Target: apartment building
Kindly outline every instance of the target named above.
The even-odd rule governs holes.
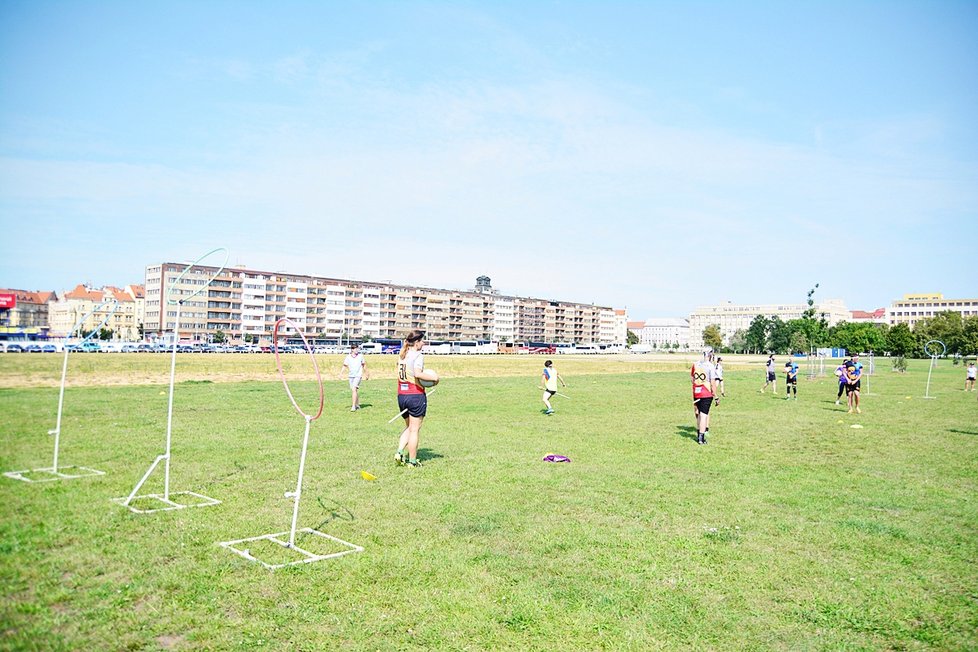
[[[54,291],[30,291],[15,289],[0,289],[0,337],[7,339],[33,339],[46,337],[49,329],[49,305],[58,298]]]
[[[616,341],[616,312],[610,307],[501,295],[491,288],[489,277],[480,277],[474,290],[462,291],[310,276],[236,268],[221,269],[198,265],[187,271],[185,264],[166,262],[147,266],[145,280],[145,332],[161,334],[175,330],[179,311],[179,339],[206,343],[219,331],[235,342],[254,339],[269,340],[275,322],[285,316],[308,337],[318,340],[396,338],[413,329],[425,330],[430,340],[464,341],[477,340],[566,342],[571,343],[612,343]]]
[[[941,312],[949,311],[958,312],[964,317],[978,315],[978,299],[947,299],[940,293],[931,293],[929,294],[905,294],[901,300],[893,301],[886,311],[886,322],[891,325],[906,324],[911,328],[921,319],[932,317]]]
[[[76,328],[87,332],[100,327],[112,330],[112,340],[136,341],[140,339],[139,327],[142,322],[143,300],[141,286],[130,285],[123,289],[113,286],[106,286],[102,288],[92,288],[79,284],[74,289],[62,293],[61,297],[51,302],[49,309],[49,336],[62,338],[73,334]]]
[[[651,318],[641,322],[630,322],[629,327],[639,338],[639,343],[651,346],[657,349],[672,348],[677,345],[681,349],[689,348],[690,327],[689,322],[683,318]]]
[[[724,344],[729,344],[732,336],[738,330],[747,330],[754,318],[760,315],[770,318],[777,317],[783,321],[787,321],[800,318],[808,308],[807,303],[785,304],[748,304],[739,305],[728,303],[719,305],[699,307],[689,315],[689,347],[698,348],[703,346],[702,334],[704,329],[713,323],[719,326]],[[824,315],[830,326],[852,318],[842,299],[829,299],[815,305],[816,315]]]

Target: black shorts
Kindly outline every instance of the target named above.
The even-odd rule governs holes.
[[[768,372],[767,375],[767,381],[770,382],[775,382],[776,380],[776,376],[775,372]]]
[[[557,394],[557,390],[552,390],[546,389],[543,391],[547,392],[548,396],[547,397],[548,399],[553,397],[553,396]]]
[[[405,416],[422,417],[426,417],[427,402],[427,398],[426,394],[398,394],[398,406],[402,412],[406,410]]]
[[[704,414],[709,414],[712,403],[713,403],[714,397],[708,397],[704,398],[701,398],[694,401],[695,406],[698,411]]]
[[[860,389],[861,382],[862,381],[858,380],[854,383],[850,383],[846,384],[846,390],[847,394],[854,392],[858,392]]]
[[[790,385],[793,385],[797,383],[797,376],[793,378],[789,376],[786,376],[785,382]]]

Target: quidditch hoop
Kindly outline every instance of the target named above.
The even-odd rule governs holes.
[[[942,356],[946,354],[946,346],[942,341],[938,340],[929,340],[924,346],[924,350],[926,354],[932,357],[937,357]],[[929,347],[933,344],[940,345],[941,349],[939,353],[932,353]],[[935,349],[936,352],[936,346]]]
[[[324,406],[324,391],[320,371],[314,354],[302,331],[298,328],[296,324],[287,318],[280,318],[274,325],[272,342],[277,368],[284,385],[286,393],[296,410],[305,418],[310,421],[316,420],[321,416]],[[306,413],[301,409],[293,396],[281,365],[280,353],[278,345],[279,329],[283,323],[288,323],[300,335],[305,348],[312,360],[318,386],[319,396],[319,408],[314,416]]]
[[[78,332],[81,327],[90,316],[102,309],[106,308],[111,301],[112,307],[101,322],[86,336],[78,343],[79,345],[89,341],[94,337],[98,336],[100,330],[107,324],[109,319],[113,316],[120,306],[119,302],[114,297],[110,297],[99,304],[78,320],[71,332],[69,333],[69,337]]]
[[[176,304],[193,298],[205,291],[213,280],[223,272],[229,260],[229,250],[225,247],[219,247],[206,253],[193,262],[189,264],[179,276],[170,284],[166,297],[166,302],[171,305],[176,305]],[[196,291],[175,301],[172,297],[174,288],[179,284],[190,271],[202,261],[220,251],[224,251],[225,255],[224,261],[213,275]]]

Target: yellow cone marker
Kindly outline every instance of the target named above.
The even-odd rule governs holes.
[[[369,481],[373,481],[376,480],[376,476],[362,469],[360,473],[362,478]]]

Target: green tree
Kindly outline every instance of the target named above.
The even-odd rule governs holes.
[[[703,340],[705,345],[711,347],[715,350],[719,350],[722,346],[722,337],[719,325],[711,324],[705,328],[702,334]]]
[[[790,352],[808,353],[810,350],[810,346],[808,338],[801,328],[791,333],[790,338]]]
[[[730,342],[730,349],[735,353],[741,353],[747,351],[748,347],[747,344],[747,331],[744,329],[738,329],[732,334]]]
[[[759,353],[765,350],[767,345],[767,338],[769,326],[769,319],[763,315],[757,315],[751,322],[747,331],[745,341],[748,352],[752,352]]]
[[[769,350],[779,353],[784,353],[788,352],[790,345],[791,330],[787,323],[776,316],[769,319],[768,336],[768,344]]]
[[[921,348],[930,340],[939,340],[943,342],[949,355],[960,353],[964,345],[964,321],[961,313],[950,311],[943,311],[932,317],[920,320],[915,325],[913,331]]]
[[[884,350],[885,350],[896,356],[914,356],[918,352],[916,339],[908,325],[901,322],[890,328],[887,334]]]
[[[629,347],[640,342],[640,339],[633,331],[629,330],[627,332],[627,337],[626,342]]]
[[[226,336],[224,332],[219,330],[214,333],[213,338],[213,342],[217,344],[223,344],[226,340]]]
[[[973,315],[964,319],[963,326],[961,353],[965,355],[978,355],[978,315]]]
[[[113,334],[113,330],[108,328],[103,327],[99,330],[98,339],[103,341],[107,341],[112,339]]]

